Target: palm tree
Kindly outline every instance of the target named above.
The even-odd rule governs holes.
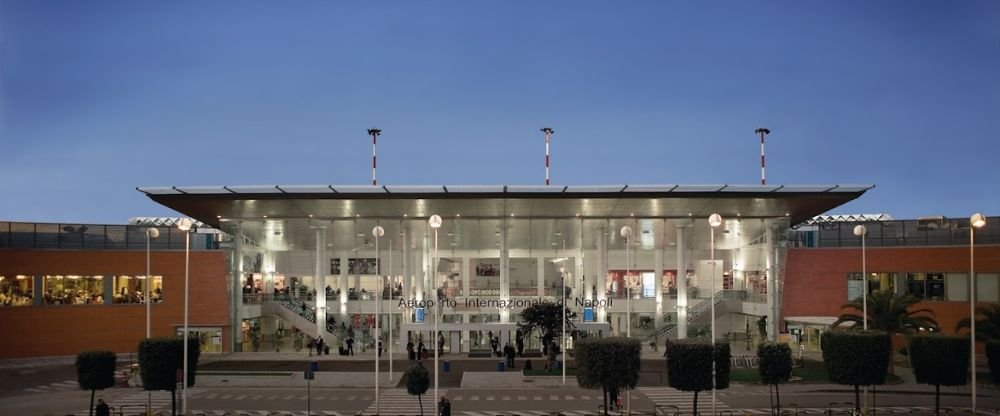
[[[1000,304],[993,304],[988,306],[981,306],[976,308],[976,341],[987,341],[996,339],[1000,339]],[[956,326],[956,332],[967,331],[971,326],[971,322],[970,318],[963,318]]]
[[[899,295],[882,291],[874,291],[867,297],[868,329],[881,330],[889,334],[890,338],[899,333],[912,333],[926,330],[935,331],[939,329],[932,310],[924,308],[918,309],[912,307],[922,300],[909,294]],[[835,327],[843,323],[850,323],[852,329],[863,329],[864,318],[858,313],[844,313],[831,326]],[[860,297],[842,306],[845,309],[853,309],[861,313],[864,309]],[[894,350],[890,347],[890,357],[889,374],[894,374]]]

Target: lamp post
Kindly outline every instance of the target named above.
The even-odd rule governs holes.
[[[153,227],[146,228],[146,269],[144,298],[146,306],[146,337],[147,339],[151,337],[151,320],[150,297],[150,286],[152,282],[150,262],[151,257],[150,250],[150,239],[159,237],[159,232],[157,228]],[[147,391],[147,412],[151,411],[151,391]]]
[[[377,282],[378,287],[376,291],[375,314],[375,348],[373,348],[375,353],[375,396],[376,414],[379,414],[379,358],[380,352],[379,348],[380,337],[379,322],[380,316],[379,314],[382,295],[382,277],[380,267],[380,253],[379,246],[380,238],[384,235],[384,231],[383,227],[376,225],[372,230],[372,234],[375,238],[376,256],[376,273],[378,277]]]
[[[976,213],[970,217],[970,278],[969,282],[970,290],[970,325],[971,371],[971,383],[972,387],[971,392],[971,406],[972,414],[977,414],[976,358],[975,339],[976,330],[975,315],[975,292],[976,284],[974,276],[975,271],[974,262],[974,237],[975,229],[980,228],[986,225],[986,219],[984,215],[980,213]]]
[[[388,335],[386,344],[389,363],[389,372],[388,377],[390,384],[393,376],[393,359],[391,347],[393,341],[392,328],[393,313],[388,313]],[[394,287],[392,265],[392,241],[390,238],[389,243],[388,251],[389,267],[388,265],[389,273],[389,286],[390,300],[392,299],[393,287]]]
[[[715,247],[714,237],[715,229],[722,225],[722,218],[718,213],[714,213],[709,216],[710,234],[710,257],[712,264],[711,289],[712,293],[710,297],[711,315],[711,323],[712,371],[711,375],[712,379],[712,415],[717,414],[716,407],[717,402],[716,393],[716,361],[715,357],[716,339],[715,310],[715,299],[714,299],[716,288],[715,282],[716,280],[716,271],[714,255]]]
[[[185,261],[184,284],[184,305],[183,354],[182,387],[182,412],[186,414],[186,399],[188,372],[188,363],[189,349],[188,342],[189,332],[188,328],[189,324],[189,265],[190,243],[190,230],[193,224],[192,220],[187,218],[183,218],[178,221],[177,226],[185,235]]]
[[[632,233],[632,228],[626,225],[621,228],[620,233],[625,241],[626,263],[626,274],[624,279],[627,299],[626,302],[627,306],[626,327],[626,337],[630,337],[630,332],[631,327],[630,323],[631,311],[630,299],[631,301],[630,288],[631,284],[630,279],[629,247],[630,237]]]
[[[375,186],[377,185],[376,176],[376,149],[377,137],[381,134],[381,130],[377,128],[372,128],[367,130],[368,135],[372,137],[372,155],[373,159],[372,168],[372,185]]]
[[[860,224],[854,227],[853,232],[855,236],[859,236],[861,240],[862,268],[862,281],[863,285],[862,292],[863,316],[863,328],[866,332],[868,329],[867,300],[868,283],[867,279],[868,279],[866,268],[866,238],[867,230],[865,226]],[[867,410],[868,405],[867,386],[864,386],[864,405]]]
[[[439,307],[441,300],[441,296],[436,296],[436,300],[433,304],[434,310],[434,322],[432,339],[435,344],[434,363],[435,370],[434,373],[434,400],[439,400],[438,392],[439,386],[439,361],[440,349],[437,341],[438,333]],[[438,251],[438,230],[442,224],[442,218],[436,214],[429,217],[429,225],[434,231],[434,252],[431,269],[434,280],[433,285],[437,294],[437,280],[436,275]]]
[[[626,290],[626,303],[627,307],[626,322],[626,337],[630,338],[631,322],[631,290],[630,267],[630,261],[629,250],[630,238],[632,234],[632,229],[628,225],[621,227],[620,234],[625,239],[626,265],[626,273],[624,281]],[[626,390],[626,410],[630,412],[630,390]]]
[[[568,354],[567,350],[565,326],[567,316],[566,312],[567,308],[566,305],[567,299],[566,294],[565,267],[561,265],[560,268],[560,276],[563,288],[562,295],[562,303],[561,301],[563,315],[562,318],[562,328],[561,332],[562,336],[562,354],[563,358],[562,369],[562,384],[566,385],[566,358]],[[564,248],[565,250],[565,241],[563,241]]]

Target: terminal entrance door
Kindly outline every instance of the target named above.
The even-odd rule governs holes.
[[[461,353],[462,351],[461,345],[462,343],[461,331],[449,331],[449,336],[450,340],[448,348],[448,353]]]

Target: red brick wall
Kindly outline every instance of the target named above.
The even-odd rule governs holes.
[[[840,316],[842,304],[847,303],[847,273],[861,271],[861,248],[794,248],[788,250],[781,312],[785,316]],[[866,248],[867,270],[871,272],[969,272],[969,247]],[[958,320],[969,316],[969,302],[934,302],[921,302],[918,307],[931,309],[945,333],[952,333]],[[1000,246],[976,246],[976,272],[1000,273]]]
[[[0,307],[0,321],[7,336],[0,348],[0,358],[72,355],[84,350],[99,349],[123,353],[136,351],[138,342],[145,336],[145,304],[113,305],[57,305],[18,307]],[[110,275],[144,275],[146,268],[145,251],[27,250],[0,250],[0,275],[105,275],[105,285],[112,284]],[[229,298],[226,283],[226,269],[224,253],[219,251],[191,251],[190,256],[189,293],[189,326],[222,327],[224,351],[228,351],[229,337]],[[184,276],[184,251],[154,251],[151,256],[151,274],[163,276],[163,302],[151,305],[151,331],[154,336],[168,336],[183,324]],[[41,293],[42,288],[34,287],[35,293]]]

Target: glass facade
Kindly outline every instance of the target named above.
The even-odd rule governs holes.
[[[769,277],[783,255],[781,244],[766,242],[785,235],[788,218],[730,218],[712,235],[706,218],[648,218],[538,217],[511,215],[468,216],[453,214],[444,216],[440,229],[430,228],[426,218],[317,218],[223,221],[224,232],[245,236],[236,240],[254,243],[234,245],[237,277],[247,293],[288,290],[287,323],[309,333],[311,326],[322,327],[322,317],[333,335],[351,332],[359,342],[374,339],[374,322],[379,321],[382,338],[388,338],[387,328],[380,326],[392,323],[394,345],[405,345],[408,340],[429,339],[436,314],[446,342],[445,350],[467,351],[488,345],[488,331],[499,337],[512,336],[521,310],[533,301],[566,302],[581,333],[646,337],[680,323],[689,311],[701,317],[715,294],[737,291],[741,300],[767,304]],[[377,225],[385,230],[377,246],[371,230]],[[594,322],[583,322],[585,305],[593,311]],[[415,302],[440,301],[440,309]],[[706,318],[696,318],[691,325],[707,325]],[[741,323],[724,332],[743,332]],[[631,228],[627,243],[620,229]],[[684,270],[684,282],[677,281],[677,270]],[[316,288],[326,295],[316,299]],[[239,316],[241,322],[256,316]],[[325,275],[316,278],[316,269]]]

